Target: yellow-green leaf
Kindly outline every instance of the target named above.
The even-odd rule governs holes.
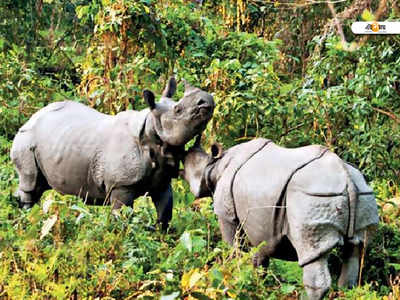
[[[362,14],[361,17],[364,21],[371,21],[375,20],[375,16],[367,9],[365,9]]]
[[[182,289],[186,290],[189,289],[189,284],[191,276],[191,271],[187,273],[185,273],[182,275],[181,284]]]
[[[200,273],[198,269],[194,269],[192,275],[190,276],[189,285],[190,288],[193,288],[196,284],[201,278],[203,275],[204,274]]]

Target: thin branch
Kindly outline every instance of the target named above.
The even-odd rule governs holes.
[[[284,2],[272,1],[252,0],[254,1],[249,1],[260,5],[270,4],[276,6],[279,10],[279,6],[283,6],[298,7],[303,7],[316,4],[322,4],[329,3],[333,4],[345,2],[348,0],[343,0],[325,1],[321,0],[321,1],[310,0],[306,0],[305,3],[298,3]]]
[[[332,3],[328,2],[327,4],[331,12],[334,19],[334,22],[337,28],[337,30],[341,38],[343,44],[345,45],[347,42],[345,37],[344,34],[342,26],[337,16],[336,12]]]
[[[303,122],[293,127],[288,129],[282,134],[281,134],[280,138],[281,138],[285,136],[292,131],[297,129],[303,126],[304,125],[306,124]]]
[[[397,124],[400,124],[400,118],[395,115],[394,113],[385,111],[381,109],[377,108],[374,108],[372,109],[387,116],[394,120]]]

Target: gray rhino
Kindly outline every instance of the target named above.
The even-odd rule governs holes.
[[[184,149],[184,144],[204,130],[212,115],[215,104],[211,95],[186,83],[184,96],[178,103],[171,100],[176,88],[175,79],[171,77],[162,95],[160,102],[156,103],[154,95],[151,91],[144,91],[144,97],[149,107],[141,111],[128,110],[113,116],[104,114],[77,102],[69,101],[52,103],[35,113],[25,125],[21,127],[14,139],[11,151],[11,158],[15,165],[19,178],[19,185],[17,193],[21,206],[28,208],[38,201],[45,190],[52,188],[61,193],[81,196],[89,204],[103,204],[105,199],[109,199],[115,209],[123,205],[132,205],[133,199],[148,192],[156,207],[159,221],[165,229],[172,216],[172,203],[171,178],[178,175],[179,161]]]
[[[211,156],[202,150],[197,139],[195,145],[185,153],[184,168],[180,175],[189,182],[191,192],[197,197],[213,196],[215,212],[217,216],[223,240],[232,245],[238,228],[244,230],[251,244],[261,247],[253,258],[253,264],[267,266],[271,257],[295,261],[303,268],[303,282],[310,299],[322,299],[332,283],[328,268],[327,257],[331,249],[338,245],[344,246],[343,264],[339,280],[339,286],[353,286],[357,284],[359,269],[359,256],[362,245],[366,243],[366,234],[378,224],[377,204],[373,192],[357,169],[341,160],[338,156],[324,147],[316,145],[290,149],[281,147],[266,139],[256,139],[249,142],[237,145],[225,151],[217,144],[211,146]]]

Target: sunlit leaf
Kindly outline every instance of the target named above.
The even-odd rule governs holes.
[[[172,294],[166,295],[162,295],[160,299],[161,300],[173,300],[178,298],[180,294],[180,292],[173,292]]]
[[[58,217],[56,214],[50,217],[45,221],[44,222],[41,230],[41,234],[40,239],[43,239],[50,231],[56,222]]]
[[[192,240],[191,236],[189,232],[186,231],[181,235],[180,240],[183,246],[190,252],[192,251],[193,243],[192,245]]]
[[[375,16],[367,9],[365,9],[362,14],[361,17],[364,21],[369,21],[367,22],[375,20]]]

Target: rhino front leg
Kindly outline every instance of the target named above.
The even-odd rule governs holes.
[[[110,197],[111,204],[112,206],[112,210],[116,210],[121,208],[123,205],[132,206],[133,202],[133,201],[137,196],[133,191],[128,188],[124,187],[114,187],[112,191]]]
[[[344,252],[343,263],[340,276],[338,282],[339,287],[351,288],[357,285],[359,274],[360,247],[359,245],[353,245],[349,243],[345,244]]]
[[[161,223],[162,229],[163,231],[167,230],[169,223],[172,218],[173,202],[173,196],[171,184],[169,183],[166,190],[165,190],[161,192],[152,192],[150,195],[156,208],[157,214],[157,223]]]
[[[268,268],[270,259],[269,256],[264,253],[263,248],[262,248],[256,253],[255,253],[252,259],[253,266],[256,268],[261,266],[266,269]]]
[[[305,287],[308,296],[310,300],[318,300],[322,299],[329,289],[331,284],[331,277],[329,272],[328,267],[327,255],[326,255],[308,264],[303,267],[303,283]]]

